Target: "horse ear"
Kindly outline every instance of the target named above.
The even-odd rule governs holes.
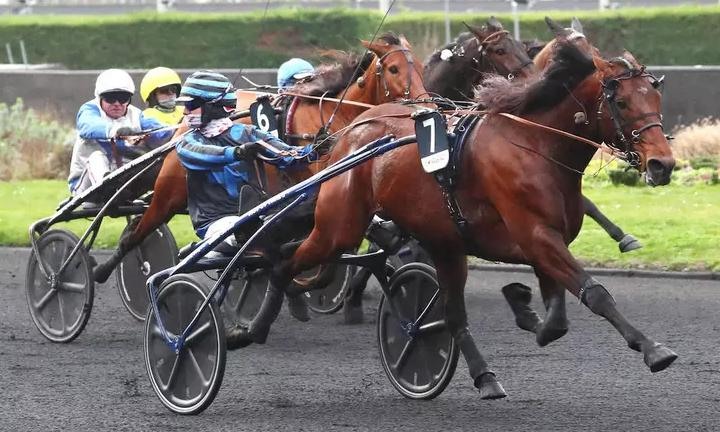
[[[571,23],[571,28],[576,32],[582,34],[584,34],[583,26],[577,17],[573,17]]]
[[[404,35],[401,34],[399,37],[400,42],[402,47],[409,50],[412,49],[412,45],[409,42]]]
[[[601,72],[602,73],[611,67],[611,63],[605,60],[598,56],[593,56],[593,62],[597,70]]]
[[[485,37],[485,33],[483,28],[475,26],[472,26],[463,21],[463,23],[468,30],[477,38],[482,41]]]
[[[545,21],[549,28],[556,37],[560,37],[565,36],[567,32],[565,29],[550,18],[546,16]]]
[[[370,49],[370,48],[372,44],[371,42],[364,40],[360,40],[360,42],[366,49]]]
[[[493,16],[492,16],[487,20],[486,24],[487,28],[490,32],[495,32],[504,30],[504,29],[501,23]]]
[[[624,50],[621,57],[627,60],[634,66],[638,66],[640,64],[639,63],[636,59],[629,51],[625,50]]]

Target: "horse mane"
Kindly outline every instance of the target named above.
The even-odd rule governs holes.
[[[572,43],[560,43],[555,53],[553,62],[545,72],[527,80],[516,80],[510,81],[503,77],[491,77],[486,79],[481,86],[476,89],[475,101],[488,108],[491,113],[507,112],[518,115],[527,114],[543,110],[551,109],[564,100],[572,89],[595,71],[595,66],[592,59]]]
[[[428,58],[425,63],[424,67],[428,67],[433,66],[441,61],[441,54],[443,50],[451,50],[456,47],[465,43],[466,41],[475,37],[475,35],[470,32],[462,32],[456,37],[455,41],[449,43],[441,47],[433,52]]]
[[[291,92],[311,96],[324,96],[333,97],[338,95],[347,87],[349,83],[353,82],[365,72],[370,65],[374,57],[371,51],[362,56],[355,54],[335,50],[323,52],[324,56],[336,60],[331,63],[323,63],[316,68],[313,77],[306,81],[297,84],[292,88]]]
[[[338,96],[353,82],[363,75],[370,66],[375,56],[374,52],[368,51],[361,56],[337,50],[323,51],[324,56],[334,59],[334,63],[319,65],[315,70],[313,77],[306,81],[297,84],[292,88],[292,92],[310,96],[324,96],[331,97]],[[387,32],[377,38],[389,45],[403,45],[400,37],[392,32]]]

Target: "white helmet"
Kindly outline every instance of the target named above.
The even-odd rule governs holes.
[[[104,93],[116,91],[123,91],[131,94],[135,94],[135,85],[130,75],[126,71],[119,69],[108,69],[99,74],[96,81],[94,94],[97,97]]]

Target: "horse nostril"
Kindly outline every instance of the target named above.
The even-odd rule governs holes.
[[[665,185],[669,183],[671,174],[675,164],[674,158],[650,158],[647,163],[647,171],[654,184],[659,185]]]

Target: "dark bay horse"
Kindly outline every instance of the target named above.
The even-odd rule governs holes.
[[[542,125],[615,146],[645,174],[649,185],[668,184],[675,161],[661,125],[661,96],[655,86],[659,83],[629,54],[608,61],[596,56],[589,58],[573,44],[563,42],[556,45],[555,61],[534,83],[496,79],[480,93],[479,102],[494,109],[470,132],[460,159],[460,172],[454,195],[469,225],[463,235],[451,216],[438,183],[421,168],[417,146],[407,145],[378,157],[321,185],[316,207],[314,230],[291,257],[274,268],[271,286],[262,309],[243,336],[248,342],[263,342],[282,302],[282,293],[299,271],[331,260],[358,245],[374,213],[381,212],[420,241],[435,263],[445,310],[445,324],[466,359],[471,377],[483,398],[498,398],[506,395],[477,348],[468,329],[464,298],[468,254],[494,261],[529,264],[534,268],[547,312],[544,321],[529,307],[530,293],[522,289],[505,292],[520,328],[533,332],[541,347],[566,334],[568,327],[565,306],[566,289],[593,312],[607,319],[622,335],[631,349],[644,353],[644,361],[653,373],[664,369],[678,357],[674,352],[642,334],[620,314],[610,293],[581,267],[567,248],[583,225],[582,174],[597,148],[533,124]],[[379,137],[390,134],[399,137],[414,135],[413,107],[389,104],[367,110],[338,142],[332,154],[332,161]],[[587,117],[588,124],[575,122],[577,111],[600,114]],[[525,124],[499,114],[503,112],[513,113],[533,123]]]
[[[498,20],[492,17],[481,28],[465,24],[469,31],[459,35],[455,41],[435,51],[427,60],[423,72],[424,85],[429,94],[442,96],[454,101],[472,101],[474,88],[488,75],[502,75],[511,79],[516,77],[523,78],[530,75],[533,64],[523,45],[511,37]]]
[[[350,85],[345,96],[346,103],[340,104],[329,132],[338,131],[369,107],[351,103],[375,105],[403,98],[416,98],[422,96],[425,92],[422,82],[421,64],[412,53],[410,45],[405,38],[388,33],[371,42],[362,41],[363,45],[373,54],[372,65],[354,82]],[[136,223],[134,229],[120,239],[118,248],[106,262],[97,266],[94,271],[95,281],[104,282],[110,276],[117,265],[128,252],[138,245],[161,224],[167,222],[172,216],[186,208],[187,202],[186,173],[176,154],[173,150],[165,159],[155,182],[153,198],[148,209]],[[328,120],[335,110],[337,103],[301,98],[290,126],[294,134],[315,134]],[[296,181],[309,176],[314,171],[321,169],[324,162],[285,171]],[[318,80],[330,79],[325,76],[350,76],[354,68],[351,62],[340,66],[344,70],[339,72],[330,68],[318,76]],[[238,109],[248,108],[255,99],[255,93],[238,91]],[[274,171],[268,168],[267,173],[270,180]],[[336,82],[327,86],[337,90]],[[183,133],[186,128],[181,128],[175,135]],[[279,187],[279,181],[271,183]],[[303,92],[302,85],[297,91]],[[277,189],[268,192],[276,193]],[[349,83],[344,82],[342,88]]]

